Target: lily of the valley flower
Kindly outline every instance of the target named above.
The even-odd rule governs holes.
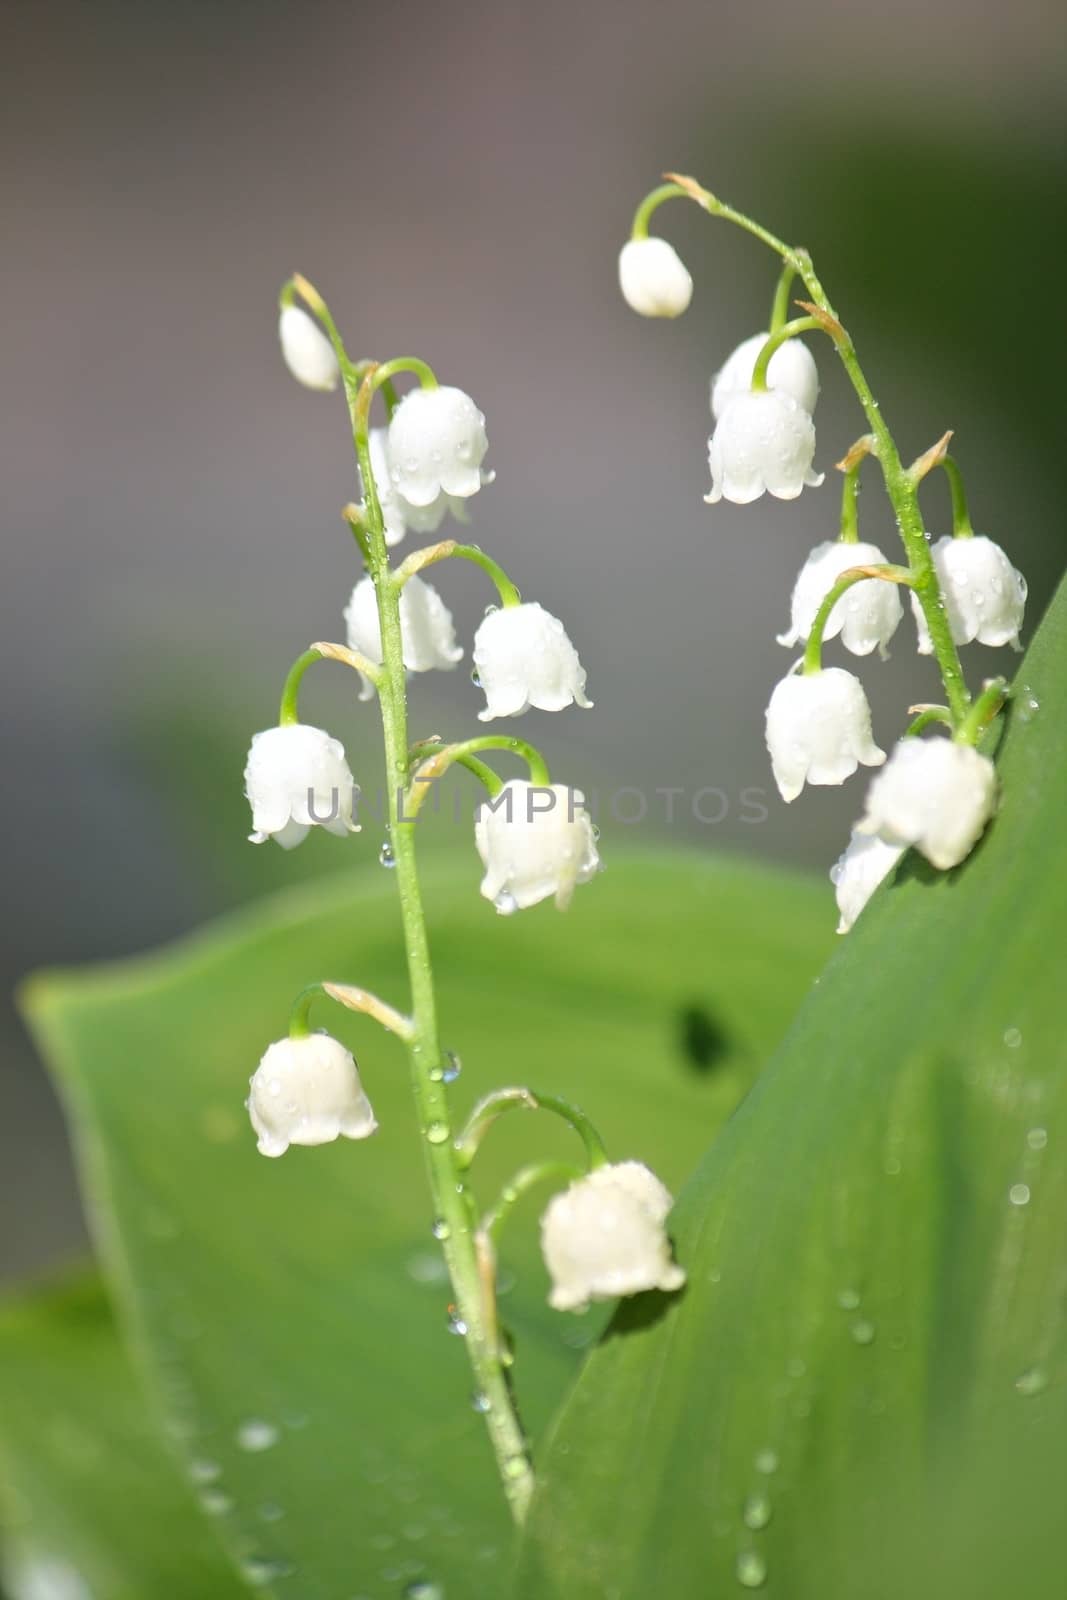
[[[931,552],[940,581],[953,640],[957,645],[975,641],[995,648],[1010,643],[1018,651],[1027,594],[1027,582],[997,543],[983,536],[957,537],[947,536],[934,543]],[[929,630],[914,591],[910,599],[917,628],[919,654],[930,655],[933,651]]]
[[[830,872],[840,916],[837,932],[842,935],[850,930],[876,889],[896,866],[904,852],[905,845],[886,841],[877,835],[863,833],[853,829],[848,846]]]
[[[815,360],[807,346],[797,337],[785,341],[772,355],[767,368],[767,387],[790,395],[809,416],[813,415],[819,393],[819,379]],[[759,333],[745,340],[735,349],[712,379],[711,388],[711,411],[716,420],[721,417],[728,403],[740,394],[750,391],[754,367],[769,334]]]
[[[618,266],[620,288],[626,303],[638,314],[648,317],[677,317],[689,307],[693,290],[692,278],[672,245],[661,237],[652,236],[639,239],[630,239],[621,249]]]
[[[521,715],[531,707],[556,712],[574,703],[586,709],[593,704],[585,695],[586,673],[561,621],[537,603],[526,603],[490,610],[476,631],[473,658],[478,681],[486,695],[487,707],[478,714],[481,721]]]
[[[272,836],[281,847],[290,849],[302,842],[313,825],[320,825],[338,836],[360,830],[352,815],[355,787],[342,744],[320,728],[298,723],[270,728],[253,736],[244,774],[246,795],[252,808],[253,830],[250,840],[259,844]]]
[[[887,654],[886,646],[904,616],[896,584],[878,579],[867,579],[854,584],[834,605],[822,634],[824,641],[840,635],[844,646],[852,653],[863,657],[877,648],[884,659]],[[867,543],[848,543],[837,540],[823,542],[812,551],[796,579],[791,602],[791,629],[777,637],[780,644],[789,648],[806,642],[820,607],[841,574],[852,566],[885,565],[886,559],[878,547]]]
[[[552,1281],[549,1304],[557,1310],[583,1311],[591,1301],[631,1295],[649,1290],[676,1291],[685,1281],[685,1273],[672,1259],[665,1223],[672,1204],[670,1193],[648,1168],[636,1161],[605,1165],[577,1180],[550,1201],[541,1221],[542,1253]]]
[[[805,783],[816,785],[839,785],[855,772],[858,765],[876,766],[886,761],[885,753],[873,743],[870,707],[858,678],[842,668],[829,668],[810,674],[791,672],[774,689],[766,712],[766,741],[777,786],[787,804],[799,795]]]
[[[435,533],[448,513],[465,524],[469,519],[463,498],[442,492],[427,506],[415,506],[406,500],[392,482],[388,445],[388,431],[385,427],[370,430],[368,442],[375,484],[382,512],[386,543],[391,547],[400,543],[408,532],[423,535]],[[481,472],[483,486],[491,480],[492,474]]]
[[[905,737],[897,743],[884,770],[872,783],[867,795],[865,815],[856,828],[860,833],[876,834],[889,844],[915,846],[935,867],[947,871],[967,858],[994,813],[997,793],[996,776],[992,761],[972,748],[942,737]]]
[[[539,786],[525,780],[512,779],[491,799],[481,802],[475,824],[475,843],[486,871],[479,891],[504,915],[554,896],[558,909],[566,909],[576,884],[588,882],[600,868],[593,826],[580,792],[559,784]]]
[[[463,657],[463,651],[456,640],[452,616],[438,592],[428,583],[414,575],[404,584],[399,601],[403,662],[408,671],[450,670]],[[344,613],[349,648],[379,665],[383,658],[376,590],[369,575],[358,582],[352,592]],[[374,694],[373,685],[364,677],[359,698],[368,700]]]
[[[279,336],[284,360],[291,374],[306,387],[322,391],[331,391],[337,388],[340,378],[340,371],[336,356],[329,341],[311,316],[299,307],[290,305],[282,308],[279,319]]]
[[[484,482],[481,466],[487,447],[484,417],[467,394],[455,387],[415,388],[402,399],[389,422],[387,447],[391,481],[406,502],[415,508],[432,507],[442,493],[466,499],[477,492]]]
[[[824,478],[811,469],[815,448],[815,430],[810,414],[783,390],[743,391],[728,401],[709,441],[709,462],[713,485],[705,500],[712,504],[723,498],[742,505],[753,501],[766,492],[779,499],[795,499],[805,486],[818,487]]]
[[[340,1042],[324,1032],[301,1038],[286,1038],[270,1044],[251,1080],[247,1106],[260,1153],[270,1157],[282,1156],[291,1144],[310,1146],[331,1142],[342,1136],[355,1140],[370,1136],[377,1126],[372,1107],[364,1091],[353,1056]]]

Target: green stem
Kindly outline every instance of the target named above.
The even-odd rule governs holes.
[[[850,336],[842,326],[805,250],[789,246],[760,224],[721,201],[693,180],[669,173],[673,183],[649,196],[637,214],[679,193],[688,197],[711,215],[727,220],[761,241],[799,275],[815,307],[829,320],[835,347],[863,409],[875,442],[875,449],[908,558],[912,585],[924,614],[955,726],[959,726],[966,714],[970,700],[925,531],[915,482],[910,478],[857,357]]]
[[[513,735],[484,735],[459,743],[435,745],[432,751],[419,765],[412,776],[412,782],[404,797],[404,817],[414,823],[433,781],[444,775],[453,764],[463,764],[482,778],[481,763],[471,767],[470,758],[485,750],[500,750],[516,754],[526,761],[530,774],[530,783],[539,788],[550,788],[551,782],[549,770],[544,758],[535,746]],[[492,795],[498,794],[502,785],[490,768],[486,769],[496,781],[495,787],[486,786]]]
[[[394,581],[401,586],[424,568],[453,557],[470,561],[482,569],[492,579],[504,609],[522,604],[520,592],[501,566],[478,546],[461,544],[449,539],[432,546],[413,552],[398,566],[394,574]]]
[[[369,412],[374,390],[397,366],[388,362],[355,394],[347,384],[354,440],[365,491],[365,522],[370,553],[370,568],[377,594],[383,661],[379,695],[383,726],[391,838],[411,993],[412,1031],[408,1049],[416,1108],[435,1214],[442,1224],[441,1241],[451,1281],[454,1301],[467,1330],[465,1341],[475,1381],[479,1409],[484,1415],[504,1490],[515,1522],[523,1521],[533,1490],[533,1468],[492,1327],[492,1307],[482,1285],[472,1216],[454,1147],[447,1091],[440,1073],[443,1057],[439,1036],[432,965],[417,870],[415,825],[398,811],[408,777],[407,706],[399,607],[400,591],[391,577],[382,516],[370,461],[368,432]]]
[[[858,500],[859,496],[861,463],[858,462],[845,470],[843,477],[839,542],[856,545],[859,541]]]
[[[767,390],[767,372],[770,361],[778,349],[791,338],[808,331],[827,331],[823,323],[817,318],[809,316],[785,323],[769,335],[762,347],[754,365],[751,386],[753,391],[762,392]]]
[[[288,1033],[290,1038],[299,1039],[308,1037],[310,1033],[310,1010],[314,1000],[323,994],[322,984],[316,983],[306,987],[296,996],[291,1008]]]
[[[970,707],[966,717],[955,733],[956,742],[975,746],[1004,703],[1008,690],[1007,681],[999,676],[987,682]]]
[[[953,725],[951,713],[947,707],[937,706],[924,706],[905,731],[904,737],[910,737],[920,735],[928,727],[935,724],[943,724],[951,728]]]
[[[790,291],[796,275],[792,264],[785,263],[778,281],[773,302],[769,331],[772,335],[778,332],[786,323],[788,316]]]
[[[838,600],[855,584],[867,580],[881,580],[911,586],[914,580],[907,568],[889,565],[860,565],[846,569],[841,573],[821,603],[812,624],[805,651],[803,665],[803,675],[811,675],[821,671],[821,655],[824,631],[830,616]]]
[[[495,1244],[502,1228],[517,1202],[533,1187],[543,1182],[560,1181],[571,1182],[582,1176],[581,1170],[566,1162],[541,1162],[529,1164],[518,1170],[503,1188],[497,1200],[482,1218],[480,1228]]]
[[[460,1168],[465,1171],[471,1164],[489,1128],[507,1111],[516,1109],[549,1111],[566,1121],[580,1137],[585,1148],[588,1168],[591,1172],[606,1163],[608,1158],[605,1146],[591,1119],[578,1108],[556,1096],[542,1094],[524,1087],[510,1087],[492,1091],[481,1099],[473,1109],[464,1128],[454,1142]]]
[[[952,503],[953,537],[960,538],[969,538],[975,536],[969,513],[963,478],[958,464],[953,457],[947,455],[939,462],[948,479]]]

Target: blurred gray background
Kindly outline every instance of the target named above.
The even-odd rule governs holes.
[[[322,287],[356,355],[422,354],[486,410],[497,483],[473,504],[473,536],[567,624],[587,667],[596,710],[526,723],[561,777],[590,789],[716,786],[727,798],[723,822],[700,826],[681,800],[673,830],[655,805],[643,827],[605,823],[607,849],[663,835],[827,870],[860,806],[863,781],[779,803],[762,746],[762,706],[790,658],[776,645],[795,572],[810,547],[836,530],[836,475],[794,504],[705,507],[708,376],[737,341],[765,324],[775,264],[754,242],[678,204],[659,216],[698,281],[692,311],[677,323],[644,323],[625,310],[615,288],[615,260],[635,204],[664,168],[682,168],[812,251],[907,454],[954,427],[977,526],[1003,542],[1030,579],[1034,623],[1063,564],[1061,398],[1053,348],[1062,331],[1063,15],[1049,0],[858,6],[828,0],[735,7],[695,0],[363,5],[238,0],[73,4],[8,7],[0,104],[5,227],[2,463],[5,913],[0,958],[4,995],[34,966],[129,953],[175,935],[225,906],[338,864],[336,843],[315,838],[295,856],[245,846],[240,776],[248,733],[272,719],[284,669],[310,638],[336,636],[356,559],[337,512],[355,486],[343,403],[296,387],[275,348],[276,290],[295,267]],[[0,1022],[0,1272],[20,1271],[77,1249],[81,1230],[58,1109],[11,1009]],[[378,781],[376,720],[325,670],[306,690],[305,715],[337,731],[367,788]],[[936,687],[904,624],[891,664],[864,667],[882,744],[899,732],[905,705]],[[863,424],[827,350],[820,350],[819,465],[830,467]],[[467,729],[480,702],[465,669],[414,689],[416,725],[428,732]],[[466,567],[438,580],[468,639],[489,594]],[[889,541],[893,529],[873,482],[862,506],[864,536]],[[765,790],[767,821],[741,821],[744,788]],[[947,492],[930,483],[930,526],[947,532]],[[374,851],[373,828],[349,849]]]

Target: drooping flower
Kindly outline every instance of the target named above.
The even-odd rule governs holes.
[[[541,1220],[542,1253],[552,1281],[549,1303],[554,1309],[583,1311],[591,1301],[631,1295],[649,1290],[675,1291],[685,1283],[685,1271],[673,1261],[665,1224],[672,1202],[669,1192],[646,1166],[634,1161],[605,1165],[577,1180],[551,1200]]]
[[[887,646],[904,614],[896,584],[880,579],[867,579],[854,584],[834,605],[822,634],[824,641],[840,635],[847,650],[862,657],[877,648],[883,659],[887,658]],[[866,543],[847,543],[835,540],[821,543],[809,555],[796,580],[792,596],[790,629],[777,637],[780,644],[789,648],[806,642],[819,609],[840,575],[852,566],[886,565],[886,558],[876,546]]]
[[[475,824],[475,842],[486,872],[479,890],[504,915],[554,896],[558,909],[566,909],[576,884],[588,882],[600,868],[593,825],[580,792],[560,784],[540,785],[513,778],[492,799],[481,802]]]
[[[487,707],[478,714],[481,721],[521,715],[531,707],[556,712],[574,703],[586,709],[593,704],[585,695],[586,673],[561,621],[537,603],[524,603],[491,610],[475,631],[473,658],[478,681],[486,694]]]
[[[282,308],[279,318],[279,335],[283,358],[290,372],[299,382],[312,389],[323,391],[336,390],[340,379],[340,371],[336,356],[328,339],[310,315],[300,307],[289,305]]]
[[[850,930],[874,892],[896,866],[904,852],[905,845],[887,842],[877,835],[862,833],[853,828],[848,846],[830,872],[840,916],[837,932],[842,935]]]
[[[451,614],[437,591],[428,583],[414,575],[402,587],[399,604],[404,668],[412,672],[452,669],[463,656],[463,650],[457,643]],[[373,580],[368,576],[357,582],[344,612],[348,647],[378,665],[383,659],[377,601]],[[364,676],[360,699],[369,699],[374,694],[373,685]]]
[[[374,479],[382,512],[386,543],[391,547],[400,543],[409,531],[419,535],[435,533],[448,513],[464,524],[470,519],[463,498],[441,491],[435,500],[425,506],[415,506],[406,500],[393,483],[388,450],[388,431],[385,427],[370,430],[368,442]],[[493,475],[482,471],[482,484],[490,482]]]
[[[858,678],[841,668],[829,668],[810,674],[791,672],[775,686],[766,712],[766,741],[777,786],[787,804],[799,795],[805,783],[816,785],[839,785],[855,772],[858,765],[876,766],[886,761],[885,753],[873,743],[870,707]]]
[[[815,447],[815,430],[810,414],[782,390],[748,391],[737,394],[725,407],[709,441],[709,462],[713,485],[705,500],[712,504],[724,498],[740,505],[752,502],[766,492],[779,499],[795,499],[805,486],[818,487],[824,476],[811,470]]]
[[[469,396],[455,387],[415,388],[402,399],[389,422],[387,443],[390,475],[393,485],[411,507],[431,507],[442,493],[465,499],[480,490],[483,480],[481,465],[488,446],[483,416]]]
[[[618,267],[620,288],[626,302],[638,314],[648,317],[676,317],[685,312],[690,303],[693,290],[692,278],[672,245],[660,236],[627,240],[620,252]]]
[[[875,834],[888,843],[917,848],[933,866],[945,871],[967,858],[995,811],[997,789],[995,769],[989,758],[970,747],[943,737],[922,738],[911,736],[898,741],[883,772],[874,779],[867,794],[865,815],[856,828],[860,833]]]
[[[955,537],[947,536],[935,542],[931,551],[940,582],[952,635],[955,644],[975,642],[996,647],[1010,643],[1016,650],[1021,648],[1019,639],[1027,595],[1027,582],[998,544],[983,536]],[[918,597],[912,591],[911,604],[917,628],[919,654],[932,655],[933,645]]]
[[[339,836],[360,830],[353,818],[355,787],[342,744],[320,728],[299,723],[269,728],[253,736],[244,773],[245,792],[252,808],[253,830],[250,840],[259,844],[272,837],[282,847],[289,850],[303,841],[312,826],[319,825]]]
[[[366,1138],[378,1128],[372,1108],[363,1089],[354,1057],[341,1043],[326,1033],[315,1033],[302,1038],[285,1038],[270,1044],[251,1080],[247,1106],[260,1153],[270,1157],[282,1156],[291,1144],[310,1146],[331,1142],[342,1136],[352,1139]]]
[[[777,348],[768,363],[767,388],[789,394],[809,416],[813,416],[819,393],[819,378],[815,361],[808,347],[799,338],[790,338]],[[753,373],[757,359],[769,336],[765,333],[758,333],[745,340],[735,349],[711,381],[711,410],[716,421],[721,417],[728,403],[739,394],[750,391]]]

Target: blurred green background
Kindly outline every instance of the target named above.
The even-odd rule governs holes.
[[[1033,624],[1063,564],[1057,362],[1063,175],[1062,17],[1042,0],[1021,0],[1010,13],[964,0],[855,9],[824,0],[733,9],[698,1],[357,6],[240,1],[77,5],[15,6],[7,30],[0,158],[7,214],[3,507],[6,910],[0,943],[0,988],[39,964],[129,953],[174,935],[224,907],[339,864],[337,842],[314,838],[294,856],[248,846],[239,779],[248,733],[270,720],[285,667],[310,638],[336,635],[356,559],[336,513],[354,489],[343,406],[299,390],[281,369],[274,334],[276,288],[295,266],[326,292],[355,354],[420,353],[486,409],[497,483],[475,502],[473,536],[500,558],[526,592],[563,616],[588,668],[596,711],[526,721],[560,778],[607,795],[613,787],[721,789],[728,807],[719,825],[697,824],[683,798],[671,829],[657,803],[640,827],[603,819],[605,855],[660,834],[826,870],[860,804],[863,781],[780,805],[762,747],[762,706],[788,659],[774,642],[803,555],[836,526],[835,480],[791,505],[706,507],[707,379],[724,355],[764,321],[775,270],[753,242],[680,206],[662,217],[698,282],[691,313],[673,325],[638,322],[618,300],[614,261],[635,203],[665,167],[682,167],[812,251],[907,454],[953,427],[977,526],[1003,543],[1030,579]],[[78,1210],[57,1108],[13,1013],[0,1022],[0,1273],[67,1255],[80,1244]],[[379,782],[374,710],[353,704],[344,675],[324,672],[309,685],[305,714],[339,734],[366,789]],[[883,745],[935,682],[903,625],[893,663],[863,668]],[[463,669],[413,689],[415,727],[449,734],[469,728],[480,700]],[[842,377],[823,355],[818,462],[827,468],[863,428]],[[468,640],[488,596],[467,569],[439,581]],[[865,536],[888,540],[892,524],[873,487],[862,505]],[[436,843],[469,854],[473,893],[478,869],[468,833],[442,821]],[[744,822],[743,790],[763,789],[767,821]],[[930,526],[945,532],[948,496],[932,483]],[[373,826],[347,847],[349,861],[377,850]]]

